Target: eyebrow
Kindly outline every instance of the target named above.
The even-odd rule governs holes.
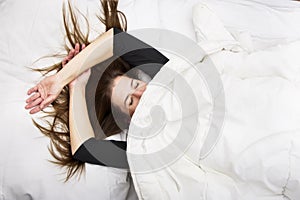
[[[126,102],[129,97],[129,94],[128,94],[125,99],[124,101],[124,105],[126,108]],[[130,84],[132,88],[133,84],[133,79],[131,79],[131,84]]]

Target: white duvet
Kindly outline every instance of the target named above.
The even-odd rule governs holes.
[[[300,41],[295,41],[288,44],[250,53],[245,51],[242,44],[236,41],[223,29],[219,22],[207,7],[200,5],[194,14],[195,31],[199,33],[202,23],[200,18],[209,16],[218,32],[213,39],[206,28],[198,42],[208,54],[200,62],[192,63],[178,56],[172,56],[169,61],[154,78],[147,88],[133,117],[128,135],[128,158],[134,183],[139,199],[161,199],[250,200],[300,199],[300,55]],[[218,70],[219,78],[209,70],[214,68]]]

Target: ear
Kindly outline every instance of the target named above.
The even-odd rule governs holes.
[[[132,69],[126,73],[127,76],[131,78],[137,79],[142,81],[148,83],[151,81],[151,77],[146,73],[140,69],[135,67],[135,68]]]

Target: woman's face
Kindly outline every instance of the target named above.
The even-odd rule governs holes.
[[[112,103],[120,108],[123,112],[128,113],[132,116],[136,108],[143,93],[146,89],[146,83],[140,80],[130,78],[126,76],[119,76],[115,78],[114,83],[112,89],[112,94],[111,99]]]

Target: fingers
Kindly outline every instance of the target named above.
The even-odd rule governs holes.
[[[35,107],[34,109],[30,110],[29,114],[30,112],[30,114],[34,114],[42,110],[40,108],[39,106]]]
[[[68,55],[66,59],[67,59],[67,63],[68,62],[74,57],[75,51],[73,48],[72,50],[70,50]]]
[[[76,43],[75,48],[75,55],[73,56],[75,56],[82,50],[86,47],[84,43],[83,45],[82,43],[81,48],[80,50],[80,44],[78,43]]]
[[[67,57],[64,58],[62,62],[62,66],[64,67],[68,62],[82,50],[86,47],[85,44],[82,44],[80,49],[80,45],[81,44],[77,43],[75,44],[75,48],[70,50],[67,56]]]
[[[26,100],[26,103],[30,103],[35,100],[39,97],[40,97],[40,93],[36,93],[34,94]]]
[[[49,96],[48,98],[43,101],[43,99],[41,98],[36,99],[35,101],[30,104],[27,104],[25,107],[25,109],[31,109],[30,111],[29,113],[32,114],[34,114],[42,110],[51,104],[55,99],[55,97],[53,96]],[[32,109],[30,108],[34,108]]]
[[[80,51],[80,47],[79,43],[76,43],[75,46],[75,50],[74,54],[77,55]]]
[[[72,50],[74,49],[70,50],[68,55],[66,55],[68,56],[64,58],[62,62],[62,65],[63,67],[73,58],[74,54],[74,50]]]
[[[33,92],[37,92],[38,88],[39,87],[35,86],[31,88],[30,88],[27,93],[29,95],[33,93]]]
[[[43,101],[43,99],[41,98],[36,99],[35,101],[31,103],[26,105],[25,108],[26,109],[31,109],[30,111],[29,113],[32,114],[34,114],[42,110],[48,106],[55,100],[55,96],[53,95],[54,96],[49,96],[48,98]],[[34,108],[32,109],[30,108]]]
[[[67,58],[64,58],[62,62],[62,66],[64,67],[67,63]]]
[[[29,95],[33,93],[33,92],[37,92],[34,94],[26,100],[27,106],[26,104],[25,109],[30,109],[34,107],[36,107],[30,111],[30,114],[33,114],[40,111],[39,106],[38,106],[42,101],[43,100],[40,96],[40,94],[38,90],[38,86],[39,85],[35,86],[28,90],[27,94]]]
[[[74,57],[75,51],[73,48],[72,50],[70,50],[67,56],[63,59],[62,64],[63,67]]]
[[[37,98],[37,99],[30,103],[25,106],[25,109],[29,109],[39,105],[43,100],[42,98]]]

